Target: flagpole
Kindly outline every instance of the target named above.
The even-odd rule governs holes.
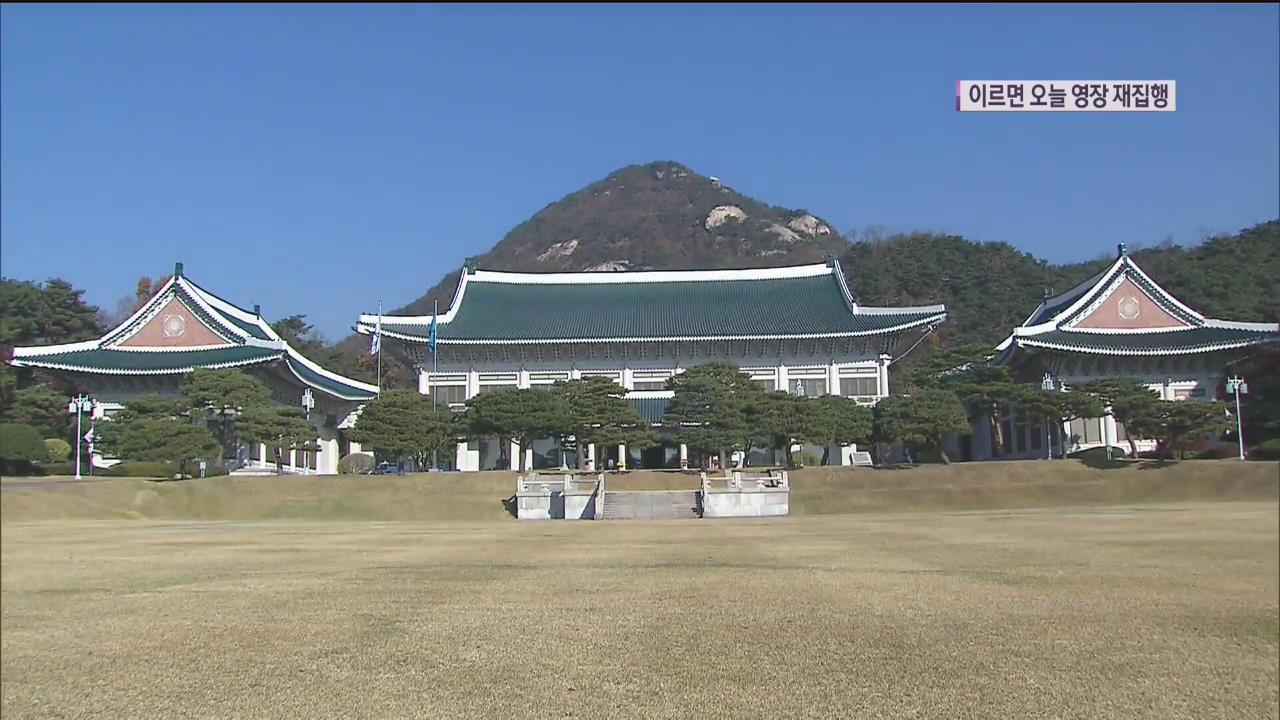
[[[381,363],[380,359],[381,351],[381,340],[380,336],[381,328],[382,302],[380,299],[378,309],[378,319],[377,326],[375,330],[375,340],[377,348],[377,367],[376,371],[377,385],[377,394],[380,395],[381,385]]]
[[[435,379],[437,363],[436,365],[435,332],[436,317],[438,313],[438,300],[433,302],[433,312],[432,325],[429,340],[429,347],[432,357],[432,375],[431,380]],[[432,400],[433,414],[433,422],[435,422],[436,406],[436,394],[431,389],[429,379],[428,388]],[[437,451],[433,448],[432,465],[432,471],[438,470]]]

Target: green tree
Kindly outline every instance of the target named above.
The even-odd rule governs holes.
[[[190,403],[190,408],[216,416],[251,407],[269,405],[271,401],[270,391],[263,382],[239,369],[197,369],[185,376],[180,385],[180,392]]]
[[[74,418],[68,414],[69,396],[44,385],[35,385],[15,391],[13,403],[4,414],[4,419],[9,422],[24,424],[34,427],[44,437],[70,438],[74,427]]]
[[[1273,438],[1280,438],[1280,345],[1255,351],[1247,361],[1230,369],[1227,375],[1240,375],[1248,384],[1248,393],[1240,395],[1240,408],[1246,445],[1254,446]],[[1236,410],[1234,393],[1227,392],[1225,397],[1230,411],[1234,414]],[[1236,433],[1235,422],[1233,418],[1231,432]]]
[[[563,434],[576,436],[577,468],[584,468],[587,445],[593,443],[602,448],[625,443],[630,447],[652,447],[658,440],[651,427],[625,398],[626,390],[606,377],[593,376],[576,380],[559,381],[550,389],[562,397],[567,408],[569,424],[562,430]]]
[[[1105,407],[1098,397],[1077,389],[1062,391],[1049,391],[1029,386],[1018,396],[1019,415],[1031,421],[1047,421],[1059,429],[1055,432],[1061,433],[1061,428],[1077,419],[1102,417],[1105,413]],[[1062,442],[1064,458],[1066,453],[1066,443]]]
[[[1159,432],[1160,420],[1155,407],[1160,398],[1158,394],[1136,378],[1122,377],[1120,378],[1103,378],[1080,385],[1077,389],[1098,398],[1110,411],[1112,416],[1125,427],[1132,457],[1137,457],[1135,437],[1159,437],[1159,435],[1149,435],[1153,427]]]
[[[45,460],[46,451],[44,443],[36,429],[28,425],[11,423],[0,424],[0,463],[5,474],[25,473],[29,468],[31,463]]]
[[[815,399],[822,409],[826,417],[824,424],[820,426],[828,431],[822,435],[821,441],[825,446],[822,462],[825,466],[829,461],[830,445],[864,444],[872,439],[874,428],[874,413],[871,408],[860,405],[851,398],[835,395],[823,395]]]
[[[209,459],[219,450],[218,442],[207,429],[194,426],[189,418],[179,415],[167,417],[156,415],[130,415],[125,414],[98,426],[99,443],[106,453],[123,460],[152,461],[178,464],[179,475],[186,475],[186,462],[195,459]]]
[[[562,435],[572,426],[572,417],[564,396],[559,393],[531,389],[499,388],[476,396],[467,401],[464,421],[471,435],[496,435],[501,439],[509,439],[519,444],[521,449],[518,467],[521,472],[527,471],[526,452],[533,440],[551,435]]]
[[[749,376],[732,363],[716,361],[699,365],[673,377],[669,382],[674,394],[663,420],[664,427],[673,428],[676,439],[696,450],[703,459],[702,466],[706,467],[705,457],[718,451],[722,468],[727,467],[727,452],[734,449],[747,449],[745,442],[756,435],[750,427],[748,410],[752,404],[761,402],[759,397],[765,392]]]
[[[821,443],[829,440],[834,433],[834,417],[829,411],[829,406],[814,398],[792,395],[783,391],[763,394],[764,401],[757,404],[757,414],[752,425],[758,429],[770,447],[783,449],[785,456],[785,462],[788,467],[795,467],[792,447],[794,443]]]
[[[418,468],[427,467],[433,452],[443,454],[451,453],[456,446],[459,429],[452,411],[443,405],[433,410],[430,397],[411,390],[384,390],[378,398],[364,405],[349,435],[351,439],[397,459],[410,457]]]
[[[37,317],[37,323],[43,342],[47,344],[69,343],[98,338],[103,331],[98,322],[98,309],[83,302],[82,297],[84,291],[75,289],[68,283],[59,279],[51,279],[44,283],[40,295]]]
[[[1224,402],[1192,402],[1157,400],[1143,407],[1139,414],[1132,418],[1142,437],[1156,438],[1158,442],[1158,452],[1162,461],[1172,458],[1172,451],[1184,449],[1182,443],[1187,438],[1219,437],[1228,425]]]
[[[40,336],[39,316],[40,312],[41,290],[34,282],[0,279],[0,346],[12,346],[33,344]]]
[[[125,403],[123,407],[112,417],[111,422],[124,421],[138,419],[159,419],[185,417],[190,409],[190,405],[185,399],[172,396],[152,393],[134,397]]]
[[[943,463],[951,464],[943,444],[943,439],[947,433],[964,433],[970,428],[964,406],[952,391],[937,389],[926,389],[884,398],[875,408],[875,434],[883,441],[928,445],[934,447]]]
[[[244,408],[236,420],[236,432],[241,440],[254,444],[262,444],[271,450],[275,460],[278,474],[283,474],[283,456],[294,449],[313,451],[317,449],[315,442],[317,435],[315,428],[305,417],[305,412],[300,408],[257,405]]]

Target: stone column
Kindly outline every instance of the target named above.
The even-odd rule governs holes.
[[[889,394],[889,364],[891,356],[884,354],[880,354],[878,361],[877,373],[878,383],[878,394],[882,397],[887,397]]]
[[[509,470],[519,470],[519,454],[521,451],[520,445],[514,441],[510,441],[509,450]]]
[[[622,386],[629,391],[633,389],[634,382],[632,369],[627,367],[623,367],[620,372],[620,378]]]
[[[586,456],[590,471],[595,472],[599,471],[599,466],[596,460],[596,447],[594,443],[588,443]]]
[[[522,368],[518,373],[517,378],[517,389],[526,389],[530,388],[530,372]]]
[[[425,395],[430,393],[429,372],[425,365],[419,365],[417,369],[418,392]]]
[[[836,395],[840,395],[840,389],[838,369],[834,362],[828,365],[827,394]]]
[[[688,467],[688,449],[687,445],[683,443],[679,445],[679,455],[680,465],[682,469]]]
[[[627,458],[628,460],[625,444],[618,444],[618,454],[619,460],[617,466],[618,469],[625,469],[627,465]]]
[[[776,385],[775,390],[780,390],[790,393],[788,370],[787,365],[780,363],[777,369]]]
[[[469,370],[466,375],[466,399],[469,399],[478,394],[478,388],[479,384],[478,373],[474,370]]]

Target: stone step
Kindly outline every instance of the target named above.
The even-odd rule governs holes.
[[[610,492],[606,491],[604,498],[602,519],[663,519],[698,518],[698,491],[684,491]]]

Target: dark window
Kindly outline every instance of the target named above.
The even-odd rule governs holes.
[[[649,391],[666,390],[666,380],[645,380],[643,381],[633,381],[633,390],[640,391]]]
[[[466,385],[440,385],[433,388],[437,396],[437,402],[442,402],[446,404],[458,404],[466,402]]]
[[[840,378],[840,394],[847,397],[874,396],[878,395],[878,378],[873,376],[871,377]]]

